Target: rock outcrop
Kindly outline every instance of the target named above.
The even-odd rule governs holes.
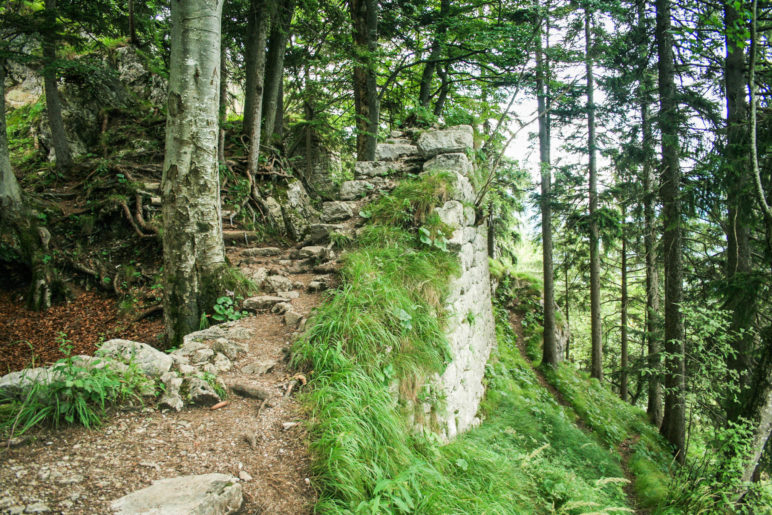
[[[237,478],[224,474],[213,474],[185,476],[154,481],[152,485],[113,501],[111,507],[114,513],[121,515],[223,515],[237,512],[243,503],[242,488]]]

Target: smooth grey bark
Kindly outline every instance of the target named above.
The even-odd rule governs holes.
[[[434,74],[441,56],[447,30],[447,18],[449,14],[450,0],[441,0],[436,33],[432,43],[431,49],[422,73],[419,88],[419,105],[427,109],[430,107],[431,95],[431,87]]]
[[[678,109],[675,79],[674,42],[671,27],[671,0],[656,0],[656,35],[658,59],[658,79],[660,106],[659,125],[661,136],[661,181],[660,194],[663,204],[665,287],[665,354],[664,367],[666,389],[663,420],[660,431],[667,441],[673,446],[677,461],[683,465],[685,461],[685,390],[684,324],[681,309],[683,297],[682,228],[680,191],[681,173],[679,159]]]
[[[295,8],[295,0],[282,0],[278,13],[272,23],[265,74],[265,82],[263,104],[264,129],[262,135],[262,140],[266,143],[270,143],[273,137],[279,101],[280,90],[283,78],[284,60],[286,49]]]
[[[627,237],[623,232],[622,237],[621,262],[621,310],[620,323],[621,327],[620,344],[620,350],[621,354],[620,361],[620,397],[624,402],[628,401],[628,369],[629,365],[628,360],[628,276],[627,253]]]
[[[600,305],[600,272],[599,249],[599,232],[597,218],[597,191],[596,132],[594,93],[594,84],[591,30],[591,15],[589,8],[585,8],[584,28],[586,53],[585,58],[587,89],[588,156],[589,154],[588,170],[589,174],[590,264],[591,328],[591,377],[603,381],[603,359],[602,336]]]
[[[246,54],[246,73],[243,133],[248,136],[250,142],[247,163],[249,173],[253,174],[257,171],[261,137],[262,109],[265,78],[266,56],[266,48],[271,19],[276,3],[270,0],[251,0],[248,21],[248,34]]]
[[[223,0],[171,0],[172,26],[166,145],[162,182],[163,207],[164,293],[164,316],[168,346],[179,345],[184,335],[198,329],[201,315],[211,309],[217,294],[218,280],[226,267],[222,235],[217,150],[220,62],[220,28]]]
[[[565,307],[566,327],[567,327],[569,336],[566,341],[565,354],[565,360],[569,361],[570,357],[570,313],[569,290],[569,272],[567,263],[564,268],[564,281],[565,303]]]
[[[437,99],[435,103],[433,113],[436,117],[440,117],[442,113],[450,91],[450,81],[451,63],[447,62],[444,67],[437,68],[437,73],[441,80],[441,83]]]
[[[375,65],[375,56],[377,49],[377,36],[378,4],[377,0],[349,0],[350,12],[353,25],[354,52],[355,58],[353,84],[356,118],[357,140],[357,161],[373,161],[375,156],[379,117],[379,106]]]
[[[44,87],[46,99],[46,107],[56,160],[56,168],[63,171],[72,167],[72,159],[62,117],[61,103],[57,87],[56,56],[56,27],[57,23],[56,0],[45,0],[45,16],[47,28],[44,32],[42,45],[44,65],[43,71]]]
[[[219,102],[218,115],[219,121],[218,144],[218,163],[225,164],[225,123],[227,119],[227,54],[226,47],[221,41],[220,62],[220,81]]]
[[[536,77],[539,145],[541,180],[541,202],[543,269],[544,297],[543,320],[543,350],[542,363],[553,366],[558,365],[562,357],[557,348],[554,294],[553,254],[551,215],[551,172],[550,117],[548,103],[549,94],[548,69],[548,63],[542,47],[542,34],[537,36],[536,59]]]
[[[31,271],[32,280],[25,300],[28,309],[43,310],[51,306],[53,290],[56,280],[55,271],[46,258],[50,233],[44,228],[39,226],[36,218],[25,205],[21,189],[15,176],[10,162],[5,113],[5,90],[4,86],[5,74],[5,62],[0,58],[0,102],[3,109],[0,109],[0,225],[4,231],[12,232],[16,238],[23,259]]]

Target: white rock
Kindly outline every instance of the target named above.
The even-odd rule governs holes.
[[[154,481],[150,487],[137,491],[112,502],[111,507],[114,513],[125,515],[186,515],[190,514],[209,515],[229,514],[240,510],[243,501],[241,485],[235,477],[223,474],[208,474],[195,476],[185,476]]]
[[[136,342],[128,340],[116,339],[105,342],[97,351],[97,355],[111,358],[123,361],[127,363],[131,362],[135,363],[142,372],[151,377],[159,377],[171,369],[173,362],[172,358],[168,355],[144,343]]]
[[[417,143],[420,150],[425,157],[433,157],[439,154],[464,152],[473,147],[473,131],[471,126],[467,125],[463,125],[442,130],[430,131],[422,133],[419,137]]]

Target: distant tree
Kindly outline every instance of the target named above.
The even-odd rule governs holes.
[[[375,159],[376,141],[379,119],[379,99],[377,86],[376,65],[375,53],[377,52],[378,34],[378,0],[350,0],[349,4],[353,28],[354,53],[355,55],[353,85],[356,117],[357,141],[357,161],[371,161]]]

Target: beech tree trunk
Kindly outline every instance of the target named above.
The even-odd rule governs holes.
[[[542,363],[553,366],[558,365],[562,357],[557,348],[554,296],[553,253],[551,215],[551,170],[550,119],[548,104],[549,93],[548,66],[542,47],[542,37],[540,33],[537,38],[536,59],[536,78],[538,117],[540,163],[541,171],[541,198],[540,202],[542,226],[543,276],[544,287],[543,330],[543,350]],[[546,19],[542,22],[546,25]]]
[[[589,8],[585,8],[584,32],[586,49],[585,62],[587,86],[587,104],[589,171],[589,206],[590,228],[590,283],[591,305],[591,376],[601,381],[603,380],[603,358],[601,316],[600,309],[600,273],[599,250],[599,232],[597,218],[597,175],[596,152],[595,119],[594,86],[591,28],[591,15]]]
[[[56,31],[57,21],[56,0],[45,0],[45,15],[47,28],[44,32],[42,48],[43,52],[44,66],[43,70],[44,88],[46,99],[46,107],[56,160],[56,168],[64,172],[72,166],[72,159],[62,117],[61,104],[57,87],[56,54]]]
[[[0,109],[0,228],[14,234],[23,260],[29,267],[31,274],[31,283],[25,300],[28,308],[35,310],[44,310],[51,306],[53,292],[55,283],[55,271],[46,257],[50,235],[44,227],[40,227],[36,218],[25,205],[21,191],[11,166],[6,128],[5,109]],[[5,106],[5,61],[0,59],[0,105]]]
[[[266,48],[270,21],[273,16],[276,3],[271,0],[251,0],[248,23],[248,33],[246,63],[246,76],[243,133],[249,136],[249,149],[247,162],[248,173],[254,174],[258,167],[261,136],[262,110],[265,77],[266,59]]]
[[[217,148],[220,64],[220,28],[223,0],[172,0],[172,28],[166,147],[162,181],[163,208],[164,290],[164,315],[168,346],[178,346],[185,335],[199,328],[201,314],[212,309],[217,294],[219,279],[226,267],[222,233],[217,157]]]
[[[377,35],[378,5],[377,0],[350,0],[350,11],[354,30],[353,34],[355,59],[353,84],[356,118],[357,140],[357,161],[371,161],[375,159],[376,143],[379,119],[379,108],[375,64],[375,54],[377,50]]]
[[[295,0],[282,0],[278,13],[272,23],[265,75],[265,85],[263,103],[264,130],[261,136],[264,142],[269,143],[274,136],[281,84],[283,79],[284,60],[290,29],[295,7]]]
[[[677,461],[683,464],[685,460],[685,391],[684,324],[681,310],[683,273],[682,254],[682,228],[680,191],[681,173],[679,160],[678,107],[676,95],[673,38],[671,30],[671,9],[670,0],[656,0],[656,36],[658,56],[658,74],[660,105],[659,124],[662,142],[662,166],[660,194],[663,206],[662,214],[664,226],[665,278],[665,355],[664,365],[666,393],[661,434],[673,445]]]
[[[227,53],[225,45],[221,41],[220,62],[220,81],[219,100],[218,115],[219,121],[218,144],[218,163],[225,164],[225,123],[227,119]]]

